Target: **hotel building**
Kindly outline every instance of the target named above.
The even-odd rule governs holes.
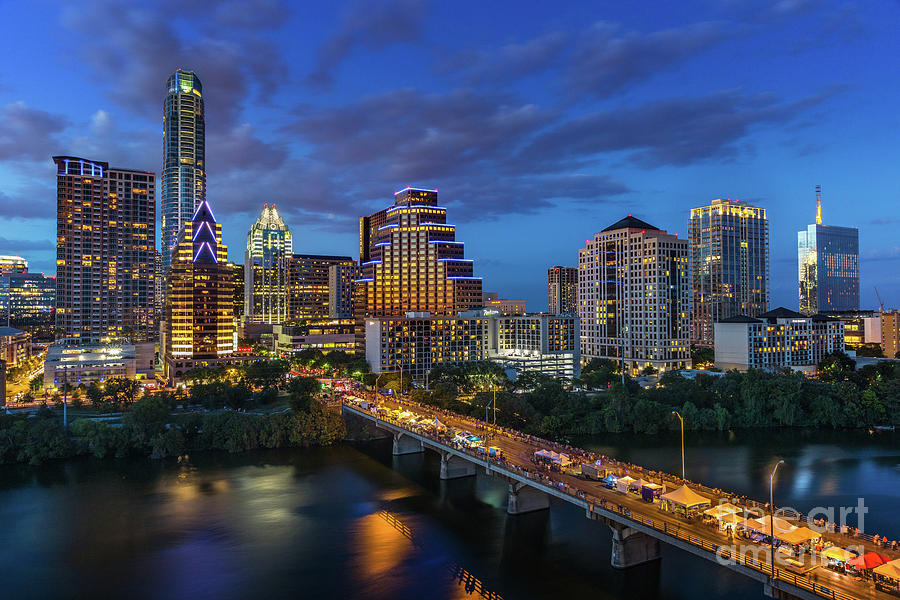
[[[558,266],[548,268],[548,314],[578,314],[578,269],[574,267]]]
[[[328,317],[341,319],[354,317],[353,296],[353,289],[354,281],[359,278],[359,268],[353,260],[353,264],[333,264],[328,267],[328,291],[329,295],[328,308]]]
[[[702,346],[712,346],[715,322],[736,315],[754,316],[768,311],[769,300],[769,229],[765,210],[740,201],[717,199],[707,205],[692,209],[688,223],[692,292],[692,342]]]
[[[581,318],[581,352],[584,359],[601,358],[623,361],[628,372],[635,374],[650,366],[660,372],[690,367],[690,280],[688,270],[688,242],[630,215],[594,235],[579,252],[579,314]]]
[[[352,268],[356,262],[350,257],[344,256],[293,254],[288,263],[289,317],[292,322],[308,319],[322,320],[331,317],[331,286],[330,271],[332,267]]]

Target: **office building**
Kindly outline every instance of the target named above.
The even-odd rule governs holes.
[[[881,346],[884,357],[889,358],[900,358],[900,310],[892,310],[890,311],[882,311],[880,315],[881,342]]]
[[[248,233],[246,244],[244,278],[244,315],[247,322],[273,324],[285,322],[289,317],[288,263],[293,253],[292,235],[288,227],[278,212],[276,206],[265,204],[261,214]]]
[[[32,336],[28,332],[18,329],[4,326],[0,326],[0,360],[5,361],[7,367],[12,368],[18,366],[31,357],[32,353]]]
[[[828,316],[839,319],[844,325],[844,337],[845,347],[849,350],[856,350],[868,346],[881,346],[882,341],[880,315],[874,311],[861,310],[859,311],[848,311],[824,313]]]
[[[523,315],[527,313],[526,300],[522,300],[500,299],[497,292],[482,292],[482,308],[490,312],[502,315]]]
[[[37,340],[50,341],[54,340],[56,293],[56,278],[46,276],[42,273],[13,272],[0,275],[0,323],[27,331]]]
[[[630,215],[594,235],[579,252],[579,308],[582,346],[581,351],[583,359],[601,358],[624,362],[626,370],[634,375],[650,367],[660,372],[690,367],[690,280],[688,270],[688,242]]]
[[[333,351],[341,351],[349,353],[354,353],[356,349],[356,338],[355,333],[356,323],[354,318],[345,318],[341,319],[310,319],[289,325],[285,324],[273,326],[273,335],[276,354],[283,358],[288,358],[294,354],[309,349],[319,350],[325,353]]]
[[[453,315],[462,310],[481,307],[482,303],[482,280],[473,274],[473,260],[465,258],[463,242],[455,239],[455,225],[447,223],[447,209],[437,205],[438,195],[436,190],[406,188],[395,193],[393,205],[369,216],[360,218],[360,277],[354,286],[355,311],[358,318],[370,316],[399,316],[409,312],[428,312],[434,315]]]
[[[14,255],[0,255],[0,275],[18,273],[28,273],[28,265],[27,260],[20,256]]]
[[[723,370],[736,369],[742,371],[750,369],[773,370],[788,369],[813,374],[818,364],[830,353],[844,350],[844,326],[840,320],[822,315],[807,316],[781,307],[760,315],[756,318],[739,315],[715,323],[715,366]]]
[[[769,302],[769,229],[765,210],[740,201],[717,199],[708,204],[691,210],[688,226],[689,235],[692,294],[692,342],[701,346],[713,346],[714,322],[739,314],[753,316],[767,312]]]
[[[221,225],[217,223],[207,202],[203,200],[191,220],[185,223],[173,253],[171,267],[167,273],[165,353],[164,361],[166,377],[171,382],[177,381],[186,372],[198,366],[207,367],[228,364],[236,344],[236,325],[234,317],[234,268],[227,260],[227,248],[222,242]]]
[[[330,315],[330,278],[329,271],[332,266],[351,267],[355,264],[351,257],[343,256],[295,254],[290,257],[288,265],[289,311],[290,320],[295,321],[307,319],[327,319]]]
[[[354,317],[353,296],[353,289],[354,281],[359,278],[359,267],[355,264],[333,264],[328,267],[328,284],[329,294],[328,317],[341,319]]]
[[[110,378],[122,378],[142,380],[153,380],[155,376],[154,366],[155,358],[154,343],[139,343],[85,344],[75,340],[66,340],[49,346],[44,368],[43,380],[45,393],[60,390],[66,385],[73,387],[102,382]]]
[[[164,162],[162,176],[160,205],[162,214],[161,251],[163,272],[168,270],[179,232],[185,224],[191,220],[195,210],[206,197],[205,132],[205,113],[201,82],[195,73],[178,69],[166,80],[167,95],[164,102],[163,131]]]
[[[548,314],[578,314],[578,269],[574,267],[555,266],[548,268]]]
[[[580,376],[581,355],[580,346],[580,321],[578,316],[570,314],[533,314],[510,316],[493,316],[489,318],[488,358],[504,367],[513,380],[518,373],[533,371],[568,380]]]
[[[817,208],[816,223],[807,226],[806,230],[798,232],[799,298],[800,312],[807,315],[825,312],[859,310],[859,273],[858,228],[822,225],[821,198],[820,190],[817,186]]]
[[[136,341],[154,339],[155,268],[153,263],[155,230],[155,175],[151,172],[109,168],[107,163],[75,157],[57,156],[52,158],[57,166],[57,267],[56,324],[59,337],[104,343],[124,336]]]

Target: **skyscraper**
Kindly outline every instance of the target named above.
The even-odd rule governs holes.
[[[821,192],[817,186],[817,210],[816,223],[808,225],[805,231],[798,232],[799,301],[800,312],[807,315],[833,311],[859,311],[859,256],[858,229],[854,228],[823,225],[821,215]]]
[[[167,274],[165,354],[165,371],[170,381],[178,379],[200,361],[205,366],[217,366],[219,359],[227,359],[234,351],[236,328],[234,317],[234,268],[227,260],[227,248],[222,242],[221,226],[217,223],[207,202],[203,200],[190,221],[186,222],[180,233]]]
[[[0,274],[17,273],[28,273],[28,265],[27,260],[20,256],[16,255],[0,255]]]
[[[353,300],[353,283],[359,276],[359,268],[353,260],[351,264],[333,264],[328,267],[328,279],[329,301],[328,316],[334,318],[350,318],[354,317]]]
[[[635,375],[649,366],[661,372],[690,366],[689,344],[690,330],[689,323],[690,283],[688,271],[688,242],[629,215],[595,235],[579,253],[579,312],[581,319],[582,358],[605,358],[624,362],[627,371]]]
[[[356,283],[355,293],[357,318],[368,316],[400,316],[408,312],[428,312],[434,315],[450,315],[482,304],[482,280],[473,274],[473,261],[464,257],[464,243],[455,239],[455,226],[446,222],[447,209],[437,205],[437,190],[408,188],[395,192],[393,206],[360,219],[360,278]]]
[[[714,338],[714,323],[738,315],[755,317],[767,311],[769,303],[769,236],[768,223],[765,210],[740,201],[716,199],[707,205],[692,209],[688,224],[691,258],[692,308],[692,341],[699,345],[712,346]]]
[[[191,218],[199,204],[206,199],[205,129],[204,104],[202,96],[202,85],[196,73],[179,69],[167,80],[167,94],[164,105],[163,132],[164,160],[161,191],[162,233],[161,251],[164,271],[168,269],[179,231]]]
[[[548,314],[578,314],[578,269],[573,267],[553,266],[548,269]]]
[[[288,262],[293,252],[292,234],[274,205],[265,204],[260,216],[248,232],[245,257],[244,281],[245,321],[252,323],[281,324],[289,317]]]
[[[351,257],[342,256],[295,254],[290,257],[288,264],[288,286],[290,295],[289,306],[289,314],[292,321],[311,319],[327,319],[330,315],[330,285],[329,272],[332,267],[353,268],[354,262]]]
[[[155,175],[149,172],[110,168],[106,162],[92,161],[77,157],[57,156],[52,158],[57,166],[57,264],[56,323],[58,337],[75,338],[87,343],[107,342],[125,336],[139,342],[154,339],[153,310],[155,293],[153,260],[155,237]]]

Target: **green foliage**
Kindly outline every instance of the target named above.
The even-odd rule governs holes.
[[[444,385],[454,388],[460,393],[471,393],[498,388],[504,388],[510,384],[503,367],[492,361],[472,361],[467,363],[439,365],[432,370],[429,376],[430,386]]]
[[[244,376],[246,381],[253,387],[262,389],[271,388],[277,389],[281,387],[285,384],[285,377],[290,369],[290,362],[279,360],[258,360],[245,365],[244,370]]]
[[[100,411],[114,411],[123,410],[134,402],[140,390],[140,383],[136,380],[124,378],[111,378],[99,383],[93,382],[87,389],[87,396],[94,408]]]
[[[288,388],[291,407],[296,412],[309,412],[310,406],[315,395],[321,391],[321,385],[315,378],[305,377],[296,377],[290,381]]]

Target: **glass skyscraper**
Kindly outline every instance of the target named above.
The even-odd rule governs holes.
[[[801,313],[809,315],[825,312],[838,311],[859,311],[859,270],[858,229],[854,228],[823,225],[821,221],[821,209],[817,213],[817,223],[808,225],[805,231],[798,232],[799,309]]]
[[[179,69],[167,80],[167,94],[164,105],[163,137],[164,153],[164,167],[162,173],[161,197],[162,219],[162,245],[161,249],[162,267],[164,272],[169,268],[172,259],[171,254],[177,240],[178,233],[185,223],[190,221],[196,209],[206,198],[205,131],[204,103],[202,96],[202,84],[195,73]]]
[[[288,319],[289,304],[288,299],[288,262],[293,253],[292,234],[275,206],[266,204],[263,208],[260,216],[248,232],[246,245],[244,277],[244,314],[247,322],[254,323],[281,324]]]
[[[692,305],[692,342],[701,345],[712,346],[714,339],[714,323],[738,315],[755,317],[767,311],[769,303],[769,229],[765,210],[740,201],[715,199],[708,205],[692,209],[688,223],[691,257]]]

